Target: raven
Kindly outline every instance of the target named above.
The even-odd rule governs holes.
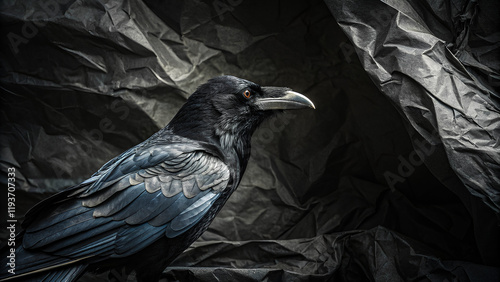
[[[250,143],[252,133],[265,119],[282,110],[306,108],[314,108],[313,103],[306,97],[287,88],[275,87],[262,87],[252,82],[232,76],[219,76],[200,86],[188,99],[168,125],[143,142],[135,146],[108,162],[88,179],[41,202],[28,211],[17,239],[19,245],[15,251],[15,275],[2,270],[1,281],[16,279],[24,281],[74,281],[86,271],[97,272],[125,266],[126,271],[135,271],[139,281],[157,281],[165,267],[170,263],[203,233],[239,184],[250,156]],[[2,250],[3,265],[7,265],[6,250]]]

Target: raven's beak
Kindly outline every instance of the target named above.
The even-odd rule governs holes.
[[[282,110],[295,109],[310,108],[315,109],[313,102],[305,96],[299,93],[293,91],[287,88],[271,87],[262,87],[262,92],[264,93],[264,97],[256,99],[255,104],[260,110]]]

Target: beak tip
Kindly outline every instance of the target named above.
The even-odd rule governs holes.
[[[266,90],[279,93],[279,95],[271,95],[271,97],[264,98],[260,98],[256,103],[261,110],[285,110],[298,109],[309,108],[316,109],[314,103],[308,98],[302,94],[291,90],[275,87],[265,87]]]
[[[299,100],[301,104],[309,108],[316,109],[316,108],[313,102],[308,98],[304,95],[294,91],[287,91],[285,92],[287,95],[291,95],[295,97]]]

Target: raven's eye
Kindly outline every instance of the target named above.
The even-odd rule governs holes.
[[[246,90],[245,90],[243,94],[245,98],[249,99],[251,97],[251,93],[248,89]]]

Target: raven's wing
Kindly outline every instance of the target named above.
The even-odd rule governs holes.
[[[231,183],[230,170],[224,162],[214,155],[201,150],[199,146],[176,143],[144,147],[122,155],[112,163],[78,188],[72,190],[68,199],[59,201],[55,207],[49,207],[36,216],[26,228],[22,245],[29,253],[26,260],[21,261],[23,272],[65,264],[92,257],[97,260],[101,257],[124,257],[138,252],[163,236],[173,238],[185,232],[195,225],[207,212],[223,190]],[[42,251],[44,255],[40,256],[30,250]]]

